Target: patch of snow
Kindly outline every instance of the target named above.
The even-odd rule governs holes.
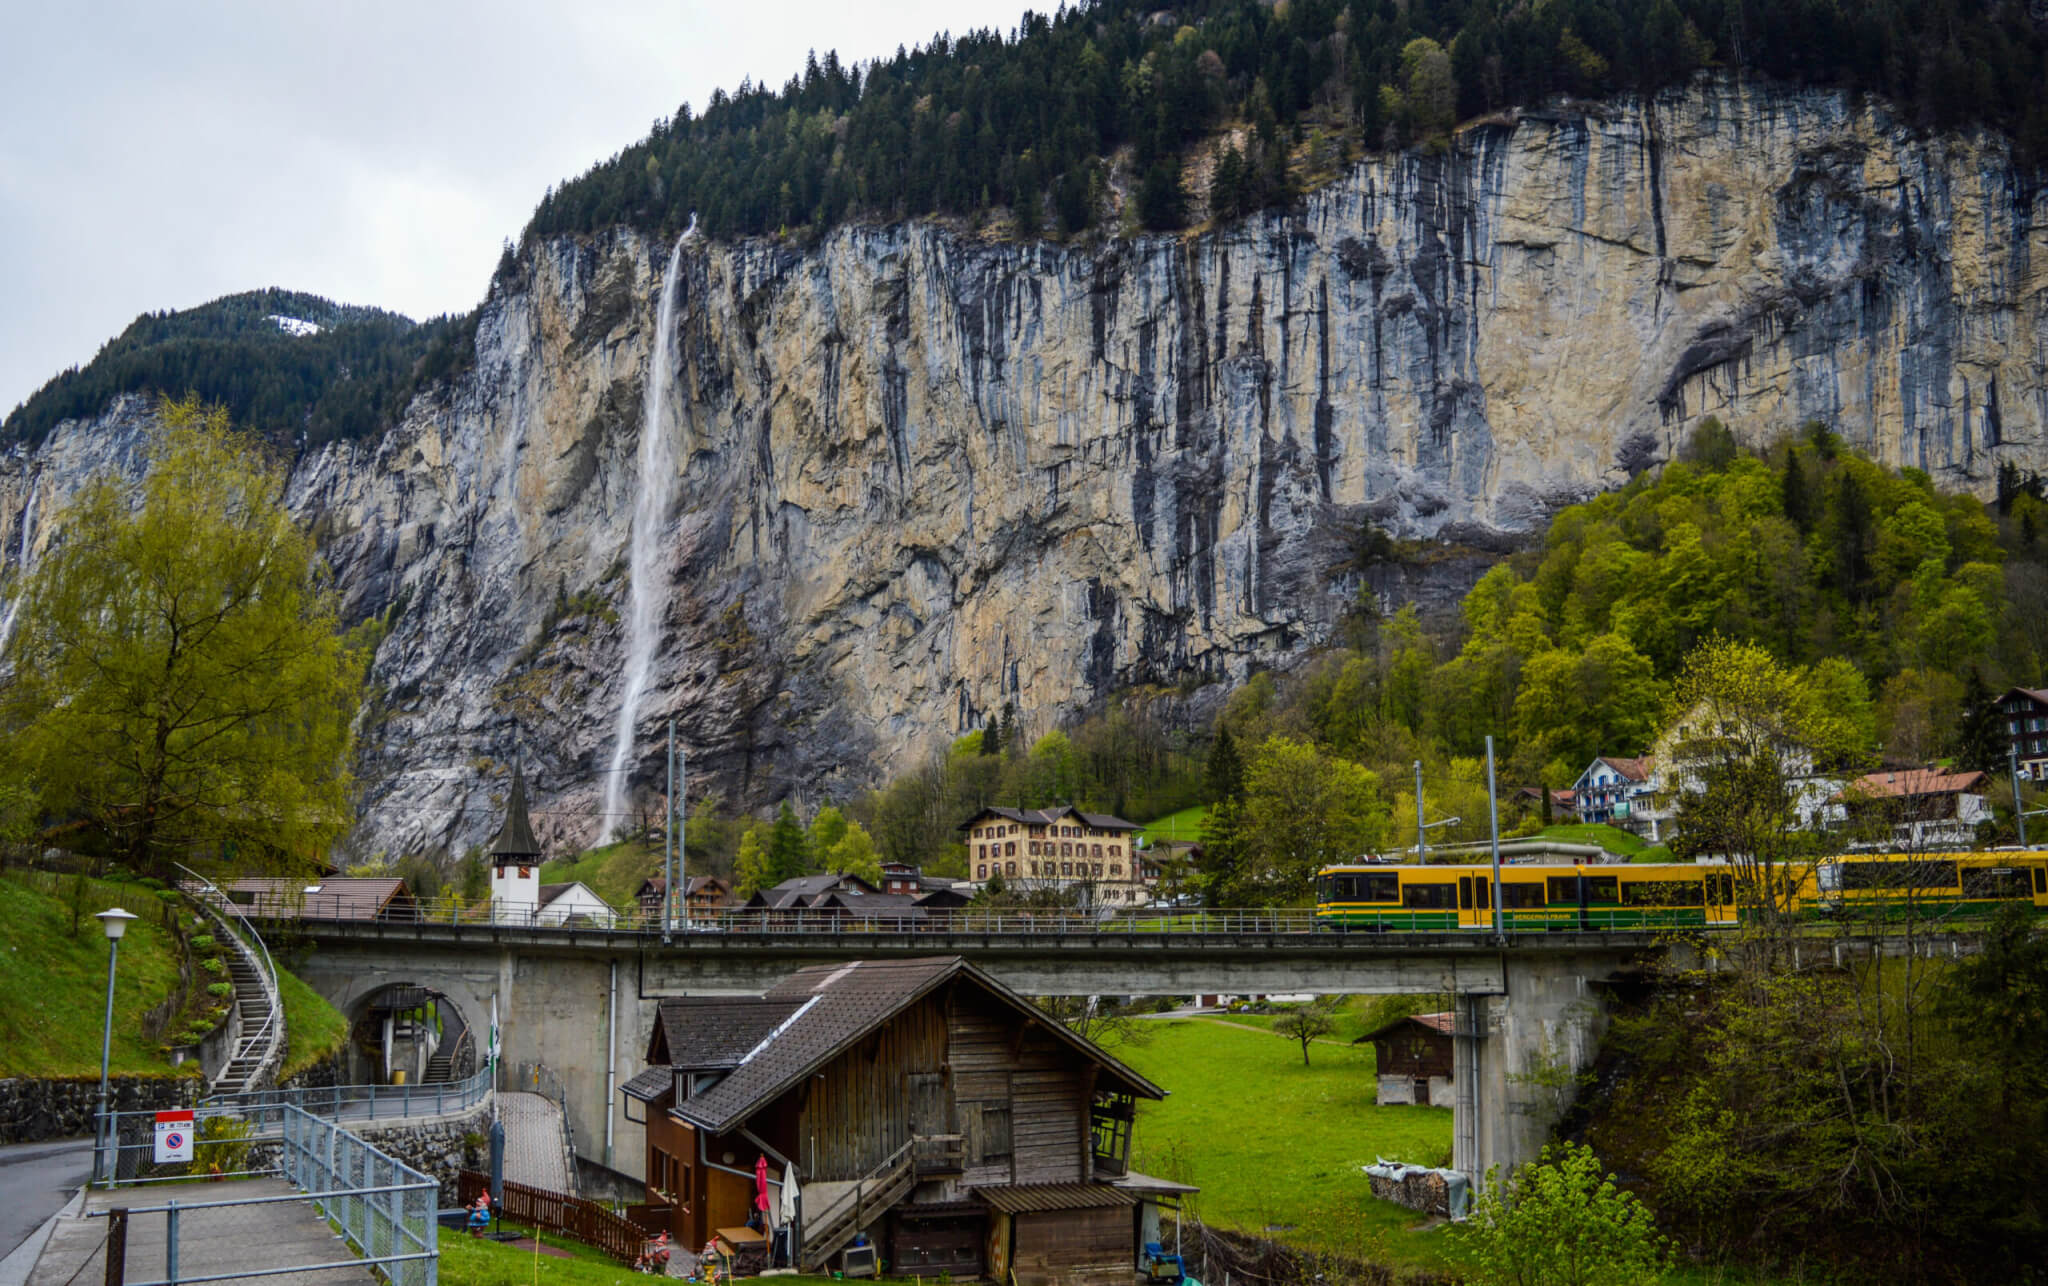
[[[322,328],[317,324],[300,319],[278,314],[270,314],[266,319],[275,322],[281,331],[297,337],[304,337],[318,334]]]

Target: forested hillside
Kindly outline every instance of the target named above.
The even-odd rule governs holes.
[[[676,233],[694,210],[715,237],[823,230],[845,219],[1010,211],[1014,235],[1074,234],[1115,213],[1105,160],[1127,153],[1134,198],[1118,227],[1179,228],[1190,212],[1182,148],[1227,126],[1235,132],[1199,194],[1215,214],[1232,215],[1282,201],[1361,147],[1437,146],[1456,121],[1562,94],[1585,97],[1658,89],[1709,65],[1884,95],[1916,126],[1987,123],[2015,134],[2026,165],[2048,156],[2048,111],[2036,90],[2048,77],[2048,40],[2021,0],[1921,0],[1843,6],[1830,0],[1351,0],[1196,0],[1170,8],[1127,0],[1102,1],[1024,17],[1016,30],[961,33],[859,68],[816,55],[778,90],[748,82],[657,123],[650,136],[546,196],[524,234],[530,239],[621,224]]]
[[[338,304],[315,295],[272,289],[231,295],[191,310],[143,314],[85,365],[62,373],[38,390],[0,425],[0,438],[37,442],[63,419],[96,415],[117,395],[139,393],[178,398],[191,394],[227,409],[235,423],[290,445],[373,435],[393,420],[413,390],[448,370],[473,333],[473,318],[439,318],[423,324],[379,309]]]
[[[1757,454],[1740,451],[1727,428],[1707,420],[1679,462],[1555,516],[1541,547],[1497,565],[1465,598],[1458,629],[1432,634],[1409,607],[1384,616],[1369,598],[1360,602],[1349,647],[1329,650],[1288,675],[1260,674],[1230,698],[1209,737],[1175,732],[1166,712],[1176,693],[1134,690],[1080,725],[1032,739],[1009,727],[966,739],[950,756],[872,796],[859,811],[885,856],[925,861],[950,849],[958,822],[984,803],[1034,807],[1061,801],[1144,820],[1189,804],[1234,798],[1245,842],[1270,847],[1261,870],[1294,872],[1276,885],[1230,887],[1233,899],[1292,898],[1306,887],[1300,852],[1345,852],[1398,841],[1414,811],[1409,764],[1424,761],[1431,816],[1461,816],[1443,839],[1475,839],[1485,835],[1484,737],[1495,736],[1503,785],[1567,786],[1596,754],[1640,755],[1670,716],[1675,681],[1693,648],[1716,637],[1760,646],[1834,722],[1839,768],[1956,756],[1969,767],[1998,768],[2003,746],[1964,717],[2010,683],[2038,684],[2048,668],[2048,505],[2041,479],[2006,471],[1995,503],[1938,492],[1918,470],[1891,471],[1855,454],[1818,424]],[[1356,546],[1361,565],[1418,554],[1368,530]],[[1289,831],[1289,819],[1312,814],[1336,821],[1311,837]]]

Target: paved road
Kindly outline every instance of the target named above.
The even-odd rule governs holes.
[[[553,1100],[536,1093],[506,1092],[498,1094],[499,1113],[506,1132],[505,1179],[560,1193],[574,1193],[575,1177],[569,1167],[561,1110]]]
[[[92,1145],[89,1139],[0,1146],[0,1257],[11,1252],[69,1199],[73,1191],[84,1184],[90,1175]]]

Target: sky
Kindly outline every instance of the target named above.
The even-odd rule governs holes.
[[[1016,27],[1025,0],[788,0],[720,5],[704,0],[328,0],[324,3],[119,0],[110,3],[13,5],[4,25],[11,57],[0,99],[0,415],[65,367],[82,364],[141,312],[192,307],[226,294],[275,285],[422,317],[469,308],[480,300],[505,239],[515,238],[544,191],[644,136],[655,119],[749,77],[779,88],[814,49],[864,61],[945,31]]]

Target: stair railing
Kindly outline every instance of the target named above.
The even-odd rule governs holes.
[[[258,930],[243,917],[237,927],[221,908],[230,904],[226,894],[211,881],[181,864],[176,865],[209,896],[193,899],[220,928],[258,975],[266,1004],[265,1015],[253,1033],[243,1033],[229,1061],[230,1066],[246,1057],[251,1049],[263,1051],[255,1067],[245,1075],[241,1090],[254,1090],[283,1060],[285,1034],[275,964]],[[238,927],[255,945],[255,949],[236,931]]]
[[[815,1264],[821,1264],[844,1243],[845,1237],[834,1237],[835,1226],[851,1214],[853,1218],[847,1236],[866,1225],[866,1198],[871,1184],[884,1191],[910,1168],[915,1139],[904,1143],[898,1150],[855,1181],[854,1186],[821,1211],[805,1218],[803,1255]],[[824,1240],[812,1241],[812,1230],[823,1236]]]

